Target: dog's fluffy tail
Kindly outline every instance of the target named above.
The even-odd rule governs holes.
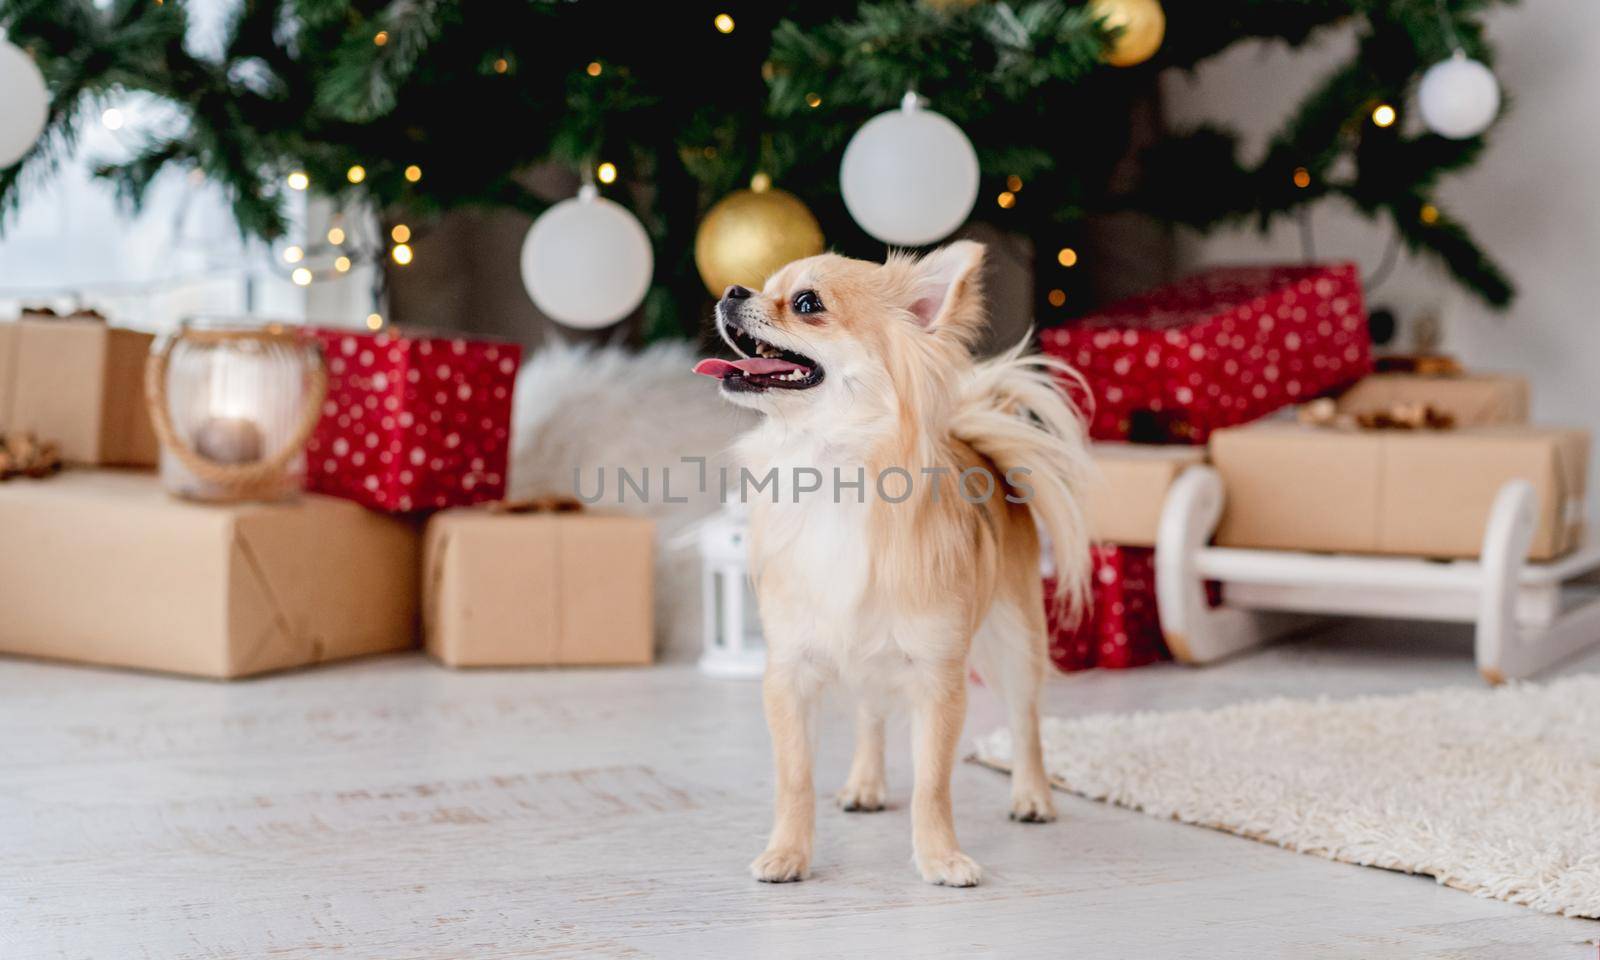
[[[1080,498],[1095,470],[1087,449],[1085,422],[1064,383],[1083,383],[1081,375],[1063,360],[1030,352],[1031,331],[1017,345],[999,355],[977,362],[957,401],[951,433],[994,462],[1003,474],[1017,478],[1015,496],[1024,497],[1053,559],[1056,587],[1051,602],[1065,605],[1068,618],[1075,620],[1086,605],[1090,562],[1088,529]]]

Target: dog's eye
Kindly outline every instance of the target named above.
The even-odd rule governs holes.
[[[798,314],[810,314],[820,312],[824,309],[822,302],[814,291],[808,290],[801,292],[794,297],[792,302],[793,308]]]

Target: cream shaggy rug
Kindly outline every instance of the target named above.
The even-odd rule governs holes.
[[[1556,914],[1600,919],[1600,675],[1583,675],[1542,685],[1431,690],[1400,696],[1316,701],[1276,699],[1212,709],[1044,720],[1046,767],[1060,789],[1158,816],[1213,828],[1334,860],[1432,876],[1441,884]],[[1006,770],[1011,756],[1010,735],[1004,729],[979,740],[976,761]]]

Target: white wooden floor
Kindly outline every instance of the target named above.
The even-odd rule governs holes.
[[[746,957],[1409,958],[1597,957],[1600,923],[1557,918],[1438,887],[1430,880],[1336,864],[1063,796],[1056,825],[1008,823],[1003,777],[963,763],[954,789],[964,847],[988,869],[984,886],[963,891],[922,885],[909,864],[906,750],[891,751],[891,810],[867,816],[821,807],[814,879],[797,885],[760,886],[744,870],[764,839],[770,777],[756,684],[706,680],[685,666],[619,671],[450,673],[417,656],[398,656],[230,685],[0,659],[0,958],[38,958],[279,958]],[[1198,672],[1173,666],[1056,679],[1048,694],[1052,712],[1179,708],[1275,694],[1350,693],[1476,682],[1465,633],[1448,627],[1352,627]],[[831,794],[848,765],[848,715],[840,703],[821,738],[819,790]],[[997,705],[977,695],[968,733],[990,726]],[[1600,669],[1600,655],[1568,669]]]

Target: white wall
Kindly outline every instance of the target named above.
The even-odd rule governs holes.
[[[1443,346],[1474,367],[1520,371],[1534,383],[1534,416],[1541,421],[1585,426],[1600,437],[1600,215],[1600,4],[1595,0],[1528,0],[1493,13],[1489,31],[1498,53],[1496,71],[1513,105],[1510,113],[1491,133],[1491,145],[1478,166],[1443,185],[1440,204],[1462,220],[1511,276],[1520,293],[1508,312],[1496,313],[1460,292],[1432,262],[1403,259],[1392,278],[1372,293],[1373,302],[1394,306],[1404,323],[1421,314],[1437,313],[1443,324]],[[1353,49],[1349,36],[1330,36],[1314,49],[1292,54],[1280,44],[1254,44],[1232,50],[1201,68],[1193,79],[1175,72],[1163,79],[1171,123],[1182,125],[1210,117],[1249,134],[1256,149],[1327,69]],[[1318,256],[1358,261],[1369,274],[1377,265],[1388,234],[1386,226],[1369,224],[1339,204],[1329,202],[1313,213]],[[1248,229],[1188,240],[1185,252],[1198,263],[1297,258],[1301,249],[1294,226],[1285,222],[1264,238]],[[1591,506],[1600,502],[1600,458],[1591,464]]]

